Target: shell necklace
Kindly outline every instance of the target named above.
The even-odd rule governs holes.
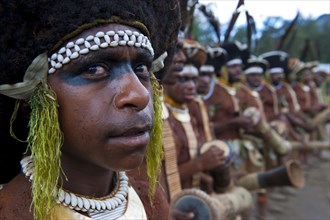
[[[118,172],[119,181],[117,185],[115,190],[109,195],[101,198],[89,198],[74,194],[75,193],[68,192],[60,188],[57,189],[57,203],[62,204],[68,207],[73,210],[85,212],[94,219],[101,219],[108,218],[115,219],[123,215],[126,209],[127,205],[127,200],[129,188],[128,182],[128,178],[124,172]],[[30,156],[22,158],[21,163],[22,170],[25,175],[29,180],[31,182],[33,178],[34,170],[33,158]]]

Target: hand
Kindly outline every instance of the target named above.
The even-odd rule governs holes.
[[[252,119],[249,117],[244,116],[240,116],[236,118],[235,117],[235,122],[237,126],[238,127],[243,128],[245,130],[252,130],[250,129],[254,126],[253,123]]]
[[[202,170],[211,170],[220,166],[224,164],[225,162],[226,157],[223,154],[225,153],[222,150],[214,146],[211,147],[211,148],[204,153],[200,155],[198,159],[200,164],[201,164]]]
[[[237,184],[240,178],[241,178],[248,174],[246,171],[238,171],[233,177],[234,183]]]
[[[303,129],[308,132],[312,132],[316,130],[315,129],[318,127],[316,126],[308,123],[304,123],[304,125]]]
[[[201,183],[205,186],[206,190],[207,193],[210,194],[214,191],[213,187],[214,183],[213,177],[207,174],[202,172],[201,175]]]
[[[171,220],[184,220],[193,219],[195,216],[193,212],[188,212],[188,213],[180,211],[180,210],[174,208],[170,210],[170,212]]]

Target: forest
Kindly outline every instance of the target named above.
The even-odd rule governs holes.
[[[213,46],[220,45],[229,41],[238,41],[248,45],[252,54],[257,55],[273,50],[281,50],[287,52],[290,56],[306,62],[311,61],[318,61],[321,63],[330,63],[330,50],[329,46],[330,38],[330,14],[324,14],[316,18],[304,18],[298,13],[293,20],[286,20],[279,16],[275,17],[267,17],[263,22],[263,29],[257,29],[252,15],[249,15],[247,11],[239,13],[233,13],[232,21],[227,24],[221,24],[216,18],[211,9],[201,6],[194,12],[188,32],[191,37],[204,45]],[[246,24],[242,25],[236,25],[235,20],[239,16],[246,18]]]

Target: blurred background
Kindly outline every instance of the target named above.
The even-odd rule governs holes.
[[[296,57],[305,62],[314,60],[318,60],[326,68],[330,68],[330,50],[329,46],[330,36],[330,0],[324,0],[303,1],[299,0],[268,0],[264,1],[258,0],[247,0],[243,1],[235,0],[199,0],[195,12],[189,31],[192,38],[202,43],[212,46],[221,44],[227,41],[238,41],[249,45],[251,52],[256,55],[273,50],[282,50],[288,52],[291,57]]]

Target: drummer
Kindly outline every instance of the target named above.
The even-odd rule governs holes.
[[[244,131],[248,131],[252,134],[254,128],[253,123],[254,120],[243,113],[245,109],[252,106],[258,109],[263,115],[263,107],[260,99],[257,93],[242,84],[243,62],[244,54],[247,52],[243,45],[236,43],[230,43],[221,47],[209,49],[209,57],[208,64],[211,66],[204,66],[201,71],[199,90],[207,107],[210,119],[214,125],[214,131],[217,138],[228,141],[233,149],[234,152],[237,156],[232,165],[232,176],[236,184],[241,177],[251,172],[259,172],[264,170],[264,158],[256,147],[255,142],[252,142],[242,135]],[[215,78],[220,69],[221,71],[220,83]],[[226,60],[220,55],[226,53]],[[224,67],[219,67],[219,63],[223,63]],[[256,136],[252,136],[253,140],[256,140]],[[257,142],[263,144],[261,140]],[[224,49],[226,51],[221,53]],[[263,197],[265,195],[259,194]]]
[[[174,146],[177,160],[177,167],[179,175],[181,187],[183,189],[188,189],[195,188],[195,190],[202,189],[211,195],[212,199],[216,198],[219,192],[231,194],[235,199],[239,195],[244,194],[247,200],[238,201],[238,205],[241,209],[234,211],[241,211],[250,208],[250,193],[242,187],[232,187],[232,181],[229,171],[229,167],[223,165],[227,162],[228,145],[223,142],[217,141],[222,143],[223,148],[213,146],[214,142],[209,145],[210,147],[204,153],[202,146],[205,142],[213,140],[214,136],[210,126],[207,112],[202,100],[197,98],[196,87],[199,74],[199,70],[206,58],[206,53],[205,48],[196,41],[185,39],[183,46],[185,53],[185,64],[181,72],[173,71],[171,75],[175,80],[175,84],[164,84],[164,132],[163,139],[165,155],[165,167],[167,162],[172,163],[170,153],[170,146]],[[223,176],[217,180],[212,172],[222,167],[223,169]],[[174,173],[167,175],[169,188],[176,184],[170,184],[173,180]],[[220,183],[220,189],[214,182]],[[173,192],[171,199],[176,198]],[[172,141],[169,137],[170,132],[172,136]],[[244,205],[239,204],[244,202]]]
[[[196,85],[198,74],[198,68],[191,63],[186,63],[182,71],[173,73],[174,77],[176,77],[176,82],[171,85],[168,84],[164,85],[164,101],[168,115],[167,120],[172,130],[177,154],[177,160],[180,176],[182,188],[187,188],[198,187],[201,181],[206,184],[209,192],[212,192],[212,178],[203,172],[203,171],[215,168],[223,164],[224,162],[223,152],[217,148],[212,148],[206,153],[199,156],[199,147],[205,135],[198,130],[198,124],[203,124],[200,120],[189,113],[188,103],[193,102],[196,97]],[[203,47],[200,47],[200,58],[206,58],[206,54]],[[197,66],[201,66],[203,63],[202,59],[195,59],[198,61]]]

